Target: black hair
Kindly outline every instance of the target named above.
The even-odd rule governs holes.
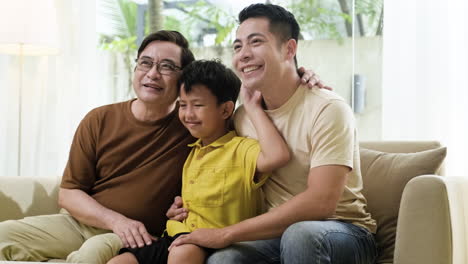
[[[263,4],[259,3],[257,4],[253,4],[245,8],[240,12],[238,16],[239,24],[250,18],[266,18],[269,22],[269,28],[270,32],[274,34],[279,38],[280,42],[284,43],[290,39],[294,39],[297,44],[300,32],[300,27],[298,23],[293,14],[282,7],[277,5],[269,4]],[[294,60],[297,68],[297,60],[295,55]]]
[[[231,101],[235,103],[238,97],[241,85],[241,81],[232,70],[228,68],[218,60],[196,60],[189,64],[182,72],[181,76],[178,81],[178,86],[180,89],[183,83],[184,87],[184,91],[189,94],[194,85],[205,85],[217,99],[217,103],[220,104],[229,101]]]
[[[164,41],[171,42],[177,45],[181,48],[181,67],[183,68],[190,63],[195,60],[194,56],[192,52],[189,48],[189,44],[186,38],[180,33],[177,31],[161,30],[147,36],[142,42],[138,50],[137,57],[139,59],[141,52],[145,49],[147,45],[154,41]]]

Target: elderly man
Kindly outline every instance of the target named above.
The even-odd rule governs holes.
[[[194,60],[187,41],[180,33],[173,31],[160,31],[146,37],[139,48],[133,80],[133,85],[137,98],[128,101],[100,107],[89,112],[79,125],[72,143],[69,159],[63,177],[59,194],[59,205],[65,209],[61,214],[30,217],[16,221],[8,221],[0,223],[0,260],[17,260],[42,261],[53,258],[66,258],[67,262],[88,263],[104,263],[109,259],[123,246],[137,247],[152,243],[151,234],[160,234],[163,230],[166,219],[165,214],[175,196],[180,193],[182,166],[189,152],[188,144],[194,140],[180,122],[177,115],[178,107],[176,101],[178,94],[176,85],[181,69]]]

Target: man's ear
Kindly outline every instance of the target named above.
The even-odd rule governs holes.
[[[230,101],[226,101],[228,102],[224,102],[222,108],[222,115],[224,119],[229,119],[233,113],[235,105],[234,102]]]
[[[297,50],[297,44],[296,40],[291,38],[286,43],[286,53],[287,59],[293,59],[296,54]]]

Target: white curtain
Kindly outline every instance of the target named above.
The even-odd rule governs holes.
[[[402,0],[386,0],[385,6],[383,44],[383,140],[438,140],[449,149],[446,161],[447,175],[468,177],[468,172],[465,165],[468,161],[468,15],[468,4],[466,0],[416,0],[412,1]]]
[[[22,94],[21,176],[37,176],[60,177],[66,164],[69,148],[76,128],[83,116],[94,107],[114,102],[114,95],[112,74],[107,62],[110,56],[99,50],[96,29],[96,2],[92,0],[55,0],[59,33],[60,55],[54,56],[24,57],[22,76],[23,83]],[[18,127],[18,96],[19,74],[21,70],[18,56],[6,55],[0,55],[0,124],[0,176],[13,176],[17,175]]]

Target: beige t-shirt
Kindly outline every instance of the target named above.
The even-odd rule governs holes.
[[[343,99],[334,93],[323,89],[310,89],[300,85],[291,98],[278,109],[266,111],[288,144],[292,154],[291,159],[287,165],[273,172],[273,174],[263,187],[267,208],[271,209],[280,205],[306,189],[309,171],[312,168],[325,165],[342,165],[351,168],[344,191],[338,202],[335,214],[331,219],[343,220],[366,228],[375,234],[376,224],[366,209],[366,200],[362,194],[362,179],[360,169],[359,149],[356,132],[354,116],[350,108]],[[247,114],[241,105],[235,113],[235,126],[239,135],[257,139],[256,131]]]

